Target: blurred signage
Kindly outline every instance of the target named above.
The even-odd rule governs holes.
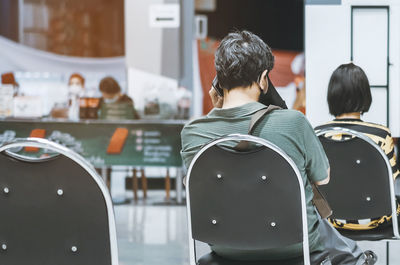
[[[149,16],[150,22],[149,20],[150,27],[155,28],[179,28],[180,26],[180,5],[178,4],[153,4],[155,5],[150,5],[149,10]]]
[[[42,101],[40,97],[38,96],[18,96],[13,99],[14,106],[14,117],[41,117],[42,115]]]
[[[77,122],[59,121],[46,121],[10,120],[0,121],[0,143],[10,141],[16,138],[25,138],[30,136],[36,129],[41,128],[44,132],[44,138],[62,145],[80,154],[87,160],[97,167],[117,165],[128,166],[145,166],[182,167],[182,160],[180,155],[181,145],[180,133],[185,123],[184,121],[166,122],[114,122],[92,121]],[[37,150],[37,152],[27,152],[22,148],[17,154],[28,156],[40,157],[45,150]],[[124,132],[125,136],[123,140],[118,136],[119,132]]]
[[[217,7],[217,5],[216,0],[196,0],[195,3],[195,7],[196,11],[203,12],[215,12]]]

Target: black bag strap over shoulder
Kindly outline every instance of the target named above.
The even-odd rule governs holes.
[[[265,116],[270,113],[274,110],[278,110],[283,108],[274,105],[270,105],[266,108],[261,109],[252,115],[251,121],[249,126],[248,133],[251,136],[254,131],[254,130],[258,124],[264,117]]]
[[[263,119],[266,115],[270,113],[274,110],[278,110],[283,108],[274,105],[270,105],[267,107],[263,108],[259,110],[253,114],[249,125],[248,134],[252,135],[256,127]],[[245,141],[241,141],[233,148],[240,151],[249,149],[249,142]]]

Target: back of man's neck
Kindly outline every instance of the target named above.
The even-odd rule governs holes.
[[[222,108],[224,109],[238,107],[248,103],[255,102],[259,101],[258,100],[259,95],[253,95],[253,93],[249,93],[248,88],[236,88],[224,94],[223,104]]]

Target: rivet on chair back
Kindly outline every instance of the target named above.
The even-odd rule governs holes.
[[[78,249],[76,246],[72,246],[71,249],[72,252],[75,253],[79,250]]]
[[[62,196],[64,193],[65,192],[61,189],[58,189],[57,191],[57,195]]]

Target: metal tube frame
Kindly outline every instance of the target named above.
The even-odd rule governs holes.
[[[61,145],[42,138],[26,138],[24,139],[16,139],[1,146],[0,147],[0,153],[7,151],[8,149],[28,146],[52,150],[69,158],[78,164],[86,170],[92,177],[102,192],[105,201],[107,206],[108,219],[109,227],[110,245],[111,251],[111,265],[118,265],[118,252],[115,219],[114,215],[113,206],[110,194],[105,184],[97,173],[93,166],[81,156],[73,151],[64,146]],[[22,156],[24,161],[29,161],[29,157]],[[32,159],[31,161],[36,162],[43,160]]]
[[[397,212],[397,206],[395,197],[394,184],[392,168],[389,160],[387,156],[381,148],[380,146],[375,143],[372,139],[360,132],[353,130],[345,128],[339,127],[330,127],[332,128],[327,128],[315,131],[318,137],[328,133],[337,134],[347,134],[361,139],[368,143],[376,149],[384,160],[386,164],[387,168],[387,173],[389,180],[390,197],[392,213],[392,224],[394,237],[397,239],[400,239],[399,230],[399,226]]]
[[[175,183],[176,187],[176,200],[177,204],[182,204],[183,200],[183,189],[182,185],[183,177],[183,168],[181,167],[176,168],[177,172],[176,173]]]
[[[277,146],[270,142],[264,139],[257,137],[249,135],[239,134],[231,134],[224,137],[215,140],[209,143],[202,148],[195,156],[191,162],[188,171],[186,179],[186,199],[188,223],[189,252],[190,265],[196,265],[197,263],[196,257],[195,240],[192,235],[191,211],[190,204],[190,182],[191,172],[193,167],[197,160],[206,150],[215,145],[228,141],[247,141],[262,145],[276,152],[277,153],[288,162],[294,171],[297,177],[300,190],[302,213],[303,242],[303,247],[304,265],[310,265],[310,260],[309,245],[308,234],[307,217],[306,208],[305,193],[303,181],[300,173],[296,165],[290,157],[282,150]]]

